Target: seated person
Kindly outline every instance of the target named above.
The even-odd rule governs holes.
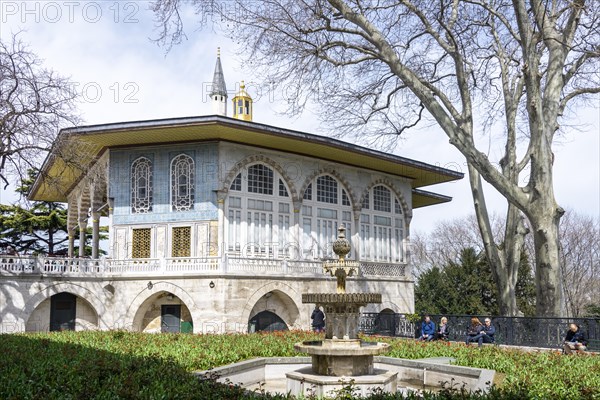
[[[564,350],[565,354],[571,354],[575,351],[585,351],[587,342],[584,333],[580,329],[575,323],[571,323],[565,337],[564,344]]]
[[[495,327],[491,323],[491,318],[486,318],[483,326],[478,336],[473,337],[472,341],[478,341],[478,346],[482,346],[483,343],[494,343],[495,339],[494,337],[495,333]]]
[[[418,340],[425,341],[429,341],[433,340],[435,333],[435,323],[431,321],[430,316],[426,315],[421,327],[421,335]]]
[[[434,337],[434,340],[443,340],[448,341],[449,335],[449,327],[447,323],[447,321],[448,321],[446,317],[442,317],[439,325]]]
[[[478,341],[479,337],[478,337],[483,329],[483,326],[480,321],[477,317],[472,317],[471,320],[471,324],[468,328],[467,331],[466,344],[469,345],[469,343],[474,341]]]

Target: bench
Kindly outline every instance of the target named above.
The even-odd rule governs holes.
[[[587,342],[585,351],[581,351],[584,353],[600,353],[600,340],[598,339],[591,339],[587,341]]]
[[[590,352],[600,352],[600,339],[589,339],[587,343],[587,351]]]

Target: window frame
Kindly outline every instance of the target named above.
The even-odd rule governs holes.
[[[363,207],[359,221],[359,240],[360,258],[364,261],[394,263],[406,263],[405,241],[406,223],[402,203],[394,190],[385,184],[376,184],[370,188],[363,203],[370,208]],[[375,193],[382,188],[389,192],[389,198],[388,211],[381,207],[382,195]]]
[[[153,163],[148,157],[140,156],[131,163],[130,170],[130,193],[131,197],[130,202],[130,209],[132,214],[142,214],[151,213],[153,210]],[[146,195],[143,199],[138,196],[140,188],[138,184],[140,178],[146,179]],[[147,175],[144,177],[139,177],[138,171],[139,171],[143,168],[145,169],[140,173]],[[140,205],[141,202],[147,202],[147,206]],[[145,166],[140,164],[145,163]]]
[[[138,227],[132,227],[131,232],[131,248],[130,259],[151,259],[153,254],[153,246],[154,240],[153,236],[154,232],[151,227],[143,226]],[[142,233],[141,231],[147,232],[149,237],[148,238],[148,257],[134,257],[137,255],[136,244],[136,232]]]
[[[170,256],[173,258],[191,258],[193,255],[193,250],[192,246],[193,240],[193,233],[194,233],[192,225],[172,225],[169,232],[170,238]],[[188,242],[187,255],[175,255],[176,236],[175,232],[186,228],[189,232],[188,238]]]
[[[170,204],[172,212],[180,212],[193,211],[195,207],[195,182],[196,177],[195,170],[195,161],[191,156],[185,153],[180,153],[172,158],[170,164]],[[178,164],[184,160],[186,160],[188,172],[186,185],[187,187],[185,196],[180,195],[180,184],[179,179],[181,175]],[[187,199],[188,205],[183,204],[183,200],[180,199]]]
[[[324,173],[316,176],[308,183],[302,196],[302,207],[299,219],[299,224],[302,258],[308,260],[337,258],[333,252],[332,245],[338,236],[338,228],[342,223],[346,229],[346,237],[351,243],[354,232],[354,213],[351,198],[343,183],[335,175]],[[327,193],[319,193],[319,189],[326,189],[328,185],[318,184],[319,178],[327,177],[328,182],[336,181],[336,192],[334,196],[336,203],[321,200],[328,199]],[[347,256],[348,259],[355,258],[354,247]],[[344,204],[344,198],[348,200],[348,204]],[[307,190],[312,191],[307,194]]]
[[[290,246],[294,227],[293,205],[290,188],[283,176],[269,164],[262,162],[257,162],[247,165],[235,176],[230,185],[224,205],[225,233],[225,251],[230,254],[251,258],[270,258],[279,259],[288,258],[292,256],[294,246]],[[271,190],[263,193],[248,190],[250,186],[249,171],[257,165],[268,168],[271,173]],[[233,185],[237,183],[241,174],[241,190],[234,189]],[[286,196],[280,194],[280,182],[284,184]]]

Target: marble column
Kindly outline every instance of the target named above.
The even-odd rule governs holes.
[[[85,256],[85,247],[86,233],[87,221],[85,220],[80,220],[79,223],[80,236],[79,239],[79,257],[82,258]]]
[[[75,234],[75,230],[73,229],[69,229],[68,232],[68,256],[69,258],[73,258],[74,256],[74,250]]]
[[[99,253],[99,248],[100,232],[99,234],[100,226],[100,213],[94,212],[92,215],[92,258],[97,260]]]

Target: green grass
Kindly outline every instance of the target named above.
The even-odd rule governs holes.
[[[188,373],[256,357],[285,356],[299,356],[292,344],[306,340],[313,340],[319,336],[309,332],[293,332],[268,334],[226,335],[144,334],[115,331],[111,332],[73,332],[0,335],[0,399],[106,399],[129,398],[152,399],[222,399],[255,398],[261,396],[245,393],[238,387],[197,380]],[[502,399],[517,398],[554,399],[600,399],[600,355],[563,356],[555,352],[525,353],[488,346],[480,349],[453,343],[425,343],[409,340],[382,338],[365,338],[391,343],[390,356],[410,359],[443,356],[455,357],[457,365],[494,369],[506,376],[498,390],[479,398]],[[467,394],[455,393],[443,393],[430,398],[470,398]],[[372,399],[389,400],[400,396],[377,394]],[[349,398],[345,393],[338,398]]]

